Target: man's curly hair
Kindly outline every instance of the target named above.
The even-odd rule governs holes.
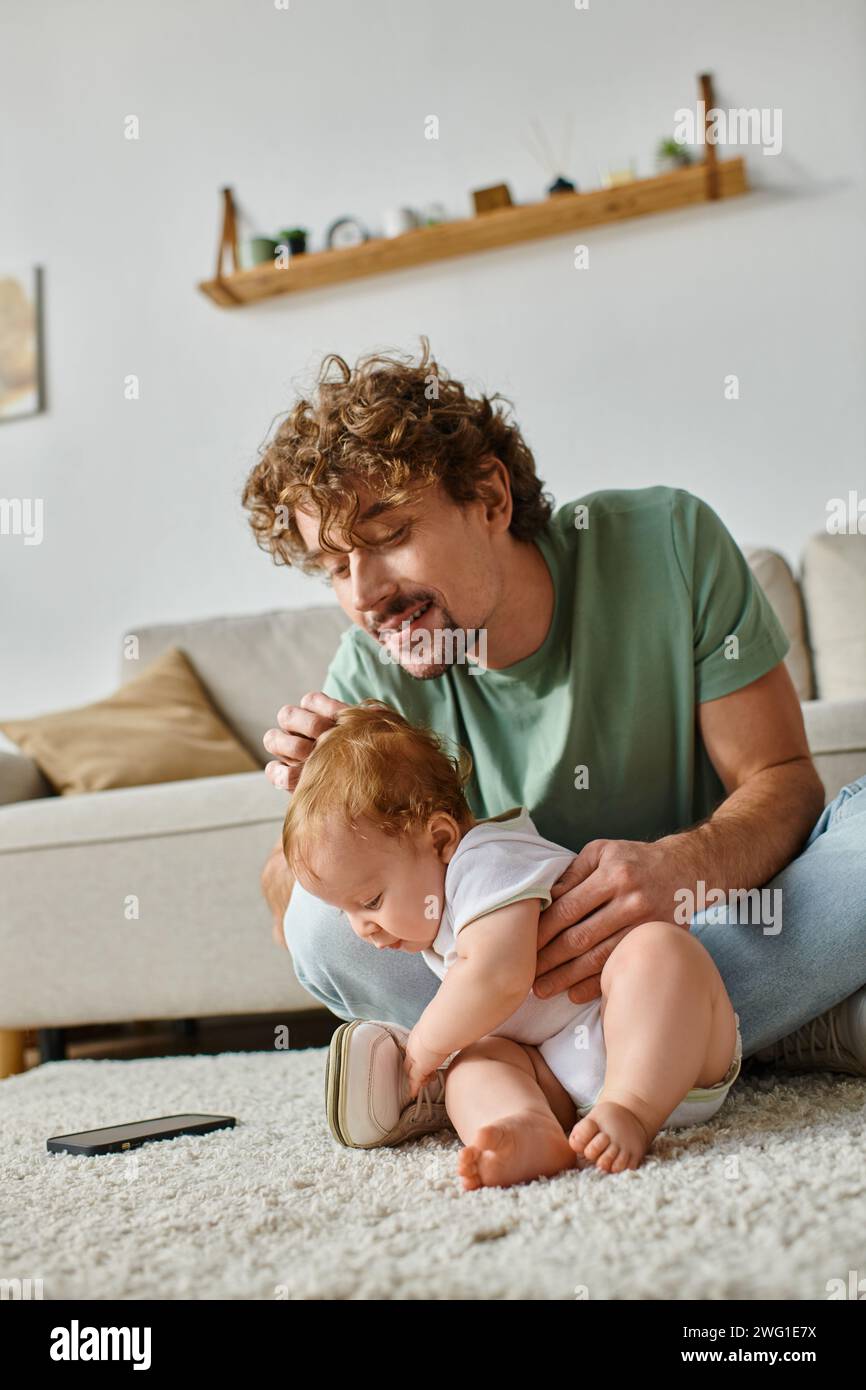
[[[319,548],[341,554],[346,548],[334,540],[334,526],[353,543],[360,504],[354,484],[361,479],[388,508],[406,503],[417,487],[441,483],[452,501],[462,505],[481,496],[495,456],[508,470],[513,503],[510,533],[518,540],[532,540],[550,519],[553,501],[536,474],[534,459],[516,424],[510,422],[505,406],[511,405],[501,394],[470,396],[461,382],[451,379],[430,354],[429,341],[422,336],[419,361],[403,355],[367,355],[352,368],[335,353],[324,357],[312,399],[300,398],[265,445],[246,482],[242,500],[259,547],[269,552],[275,562],[319,573],[319,565],[311,564],[293,513],[298,505],[320,512]]]

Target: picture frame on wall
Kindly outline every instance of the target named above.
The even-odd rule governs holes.
[[[42,296],[42,272],[40,267],[17,269],[0,267],[0,423],[36,415],[45,409]]]

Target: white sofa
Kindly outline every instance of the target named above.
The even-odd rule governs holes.
[[[287,800],[259,772],[66,797],[55,796],[29,758],[0,752],[0,1023],[9,1049],[20,1030],[108,1022],[287,1012],[320,1007],[295,980],[289,956],[274,943],[258,884],[262,864],[278,833]],[[811,746],[828,798],[866,770],[866,536],[816,536],[806,548],[798,582],[781,556],[763,548],[744,551],[793,643],[787,662],[802,702]],[[260,740],[281,706],[320,686],[347,618],[334,606],[134,629],[141,641],[137,670],[171,644],[185,650],[226,720],[262,766],[267,759]],[[132,894],[138,899],[138,917],[128,921],[126,906]]]

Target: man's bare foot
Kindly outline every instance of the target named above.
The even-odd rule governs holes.
[[[548,1118],[537,1111],[529,1110],[508,1115],[497,1122],[483,1126],[477,1132],[472,1143],[459,1152],[457,1170],[466,1192],[484,1186],[508,1186],[555,1174],[578,1165],[578,1160],[561,1126],[552,1114]]]
[[[614,1173],[639,1167],[654,1136],[649,1134],[639,1119],[623,1105],[609,1101],[599,1101],[574,1127],[568,1141],[574,1151],[594,1164],[601,1171]]]

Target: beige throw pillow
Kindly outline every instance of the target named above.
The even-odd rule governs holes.
[[[181,650],[172,647],[109,698],[83,707],[24,720],[0,721],[0,729],[26,754],[33,759],[58,792],[69,794],[259,770],[257,764],[217,713],[193,668]]]

